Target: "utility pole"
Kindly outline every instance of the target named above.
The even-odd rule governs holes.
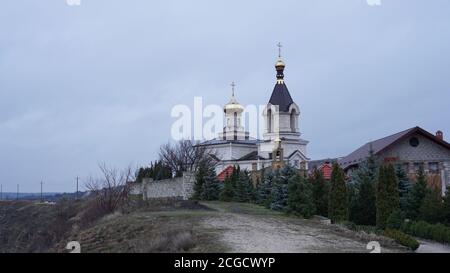
[[[2,184],[0,184],[0,201],[3,200],[3,193],[2,188]]]
[[[79,178],[77,175],[76,180],[76,200],[80,199],[79,198]]]
[[[19,200],[19,184],[17,184],[17,191],[16,200]]]
[[[43,201],[43,181],[41,181],[40,183],[41,189],[40,196],[41,204]]]

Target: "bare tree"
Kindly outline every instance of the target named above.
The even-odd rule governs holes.
[[[184,171],[190,171],[194,172],[200,164],[207,164],[214,167],[217,163],[217,157],[213,151],[190,140],[181,140],[174,144],[168,143],[160,147],[159,157],[162,162],[168,166],[174,171],[176,176],[181,176]]]
[[[94,196],[97,203],[97,207],[106,213],[111,213],[115,211],[128,200],[130,190],[130,186],[128,182],[134,181],[134,176],[130,167],[120,171],[118,169],[109,167],[104,163],[98,165],[103,176],[99,179],[95,179],[91,178],[86,182],[85,186]]]

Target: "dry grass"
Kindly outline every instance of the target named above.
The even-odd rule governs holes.
[[[132,252],[140,253],[171,252],[169,253],[180,252],[185,252],[193,248],[196,244],[196,239],[194,235],[192,230],[171,229],[173,230],[164,231],[151,237],[144,240],[134,240],[130,242]]]
[[[8,202],[2,202],[0,206],[0,252],[45,252],[53,245],[71,232],[72,226],[69,219],[74,218],[80,208],[80,204],[71,202],[61,202],[56,205],[40,204],[34,202],[22,201],[12,201]]]

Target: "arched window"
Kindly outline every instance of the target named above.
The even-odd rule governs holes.
[[[296,111],[297,110],[293,109],[290,115],[290,124],[291,130],[292,132],[296,132]]]
[[[272,111],[270,108],[267,112],[267,127],[268,133],[271,133],[272,131]]]
[[[235,129],[238,125],[238,123],[237,120],[238,122],[237,112],[234,112],[234,122],[233,126]]]

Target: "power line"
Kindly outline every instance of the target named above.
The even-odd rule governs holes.
[[[78,189],[79,185],[79,178],[77,175],[76,180],[76,200],[80,199],[79,198],[79,187]]]
[[[40,196],[41,204],[43,201],[43,181],[41,181],[40,183],[41,189]]]

